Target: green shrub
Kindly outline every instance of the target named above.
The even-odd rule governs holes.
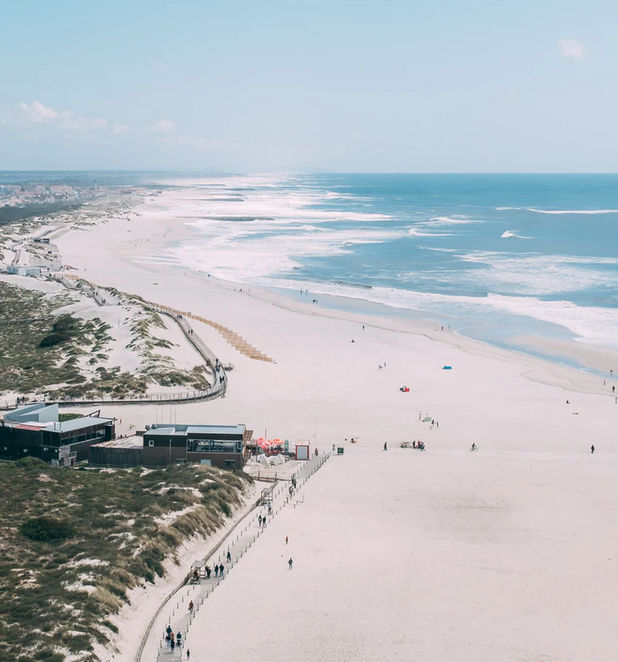
[[[70,335],[64,332],[53,332],[42,339],[39,344],[39,347],[48,347],[56,345],[66,341],[70,339]]]
[[[36,654],[36,660],[42,662],[63,662],[64,658],[64,655],[55,652],[48,649],[45,649]]]
[[[75,328],[78,324],[78,321],[74,318],[67,314],[59,317],[54,323],[52,328],[54,332],[70,334]]]
[[[42,516],[44,517],[34,517],[27,520],[20,526],[21,533],[26,537],[32,540],[42,542],[48,542],[62,540],[69,538],[74,534],[72,527],[67,523],[55,518]]]

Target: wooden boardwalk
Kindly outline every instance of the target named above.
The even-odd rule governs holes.
[[[330,452],[322,455],[315,456],[301,466],[296,473],[297,488],[294,494],[290,494],[288,482],[276,483],[268,489],[270,494],[268,499],[261,497],[255,505],[224,537],[201,561],[200,584],[189,584],[190,571],[179,587],[165,599],[152,618],[135,655],[134,662],[148,662],[148,658],[162,662],[176,662],[183,659],[183,651],[191,647],[192,632],[191,627],[195,617],[205,601],[265,531],[268,527],[260,526],[259,515],[267,516],[267,523],[283,508],[289,505],[295,508],[303,501],[297,496],[307,481],[332,456]],[[176,635],[180,631],[182,645],[173,650],[166,644],[165,635],[168,625]],[[206,564],[213,567],[222,563],[225,567],[224,577],[215,577],[213,572],[209,579],[205,579],[203,569]],[[189,610],[189,602],[193,602],[193,610]]]

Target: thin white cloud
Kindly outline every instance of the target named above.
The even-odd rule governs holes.
[[[107,121],[102,118],[89,119],[75,115],[72,111],[68,110],[59,111],[47,106],[37,100],[30,102],[21,102],[19,106],[21,122],[30,125],[45,125],[54,126],[62,130],[69,131],[77,131],[100,130],[107,128]]]
[[[162,145],[166,145],[190,148],[197,151],[208,152],[237,149],[237,146],[223,143],[220,139],[195,136],[186,136],[179,132],[176,123],[169,119],[161,119],[149,126],[138,129],[132,129],[129,125],[121,123],[109,123],[105,118],[97,118],[91,119],[82,117],[69,110],[59,110],[46,106],[37,100],[30,102],[21,102],[17,107],[17,112],[12,112],[3,116],[0,112],[0,125],[9,123],[23,127],[43,126],[61,131],[77,133],[93,133],[114,136],[129,134],[134,137],[148,138]]]
[[[19,103],[20,110],[21,109],[28,120],[35,123],[51,123],[59,118],[59,113],[52,108],[44,105],[36,100],[30,103],[24,102]]]
[[[558,43],[559,49],[561,56],[577,60],[582,60],[585,56],[585,47],[584,43],[576,40],[559,40]]]
[[[171,120],[163,119],[150,126],[149,130],[151,133],[155,133],[168,134],[175,133],[177,128],[175,122]]]

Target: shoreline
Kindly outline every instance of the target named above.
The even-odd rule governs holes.
[[[589,343],[579,339],[573,332],[561,326],[569,337],[561,338],[532,331],[512,332],[502,340],[472,336],[451,328],[452,333],[465,340],[508,352],[522,353],[532,358],[590,373],[602,378],[609,376],[609,368],[615,367],[614,372],[618,371],[618,349],[604,345]],[[344,316],[356,319],[367,318],[387,319],[391,324],[403,319],[411,325],[450,327],[451,317],[418,309],[414,309],[371,300],[362,296],[364,286],[351,284],[350,288],[358,289],[358,296],[334,293],[321,293],[319,282],[301,281],[286,281],[287,287],[276,284],[255,284],[211,276],[212,282],[227,283],[232,289],[264,293],[262,298],[269,299],[265,293],[270,292],[294,303],[303,303],[297,290],[309,288],[308,298],[318,297],[325,305],[319,305],[320,310],[331,308]],[[196,219],[190,216],[179,216],[171,218],[160,227],[161,216],[172,209],[158,209],[155,216],[150,218],[157,230],[144,238],[152,255],[147,258],[139,257],[142,264],[155,270],[157,266],[170,268],[180,272],[189,270],[196,278],[207,278],[206,271],[192,268],[177,262],[174,256],[168,264],[164,254],[190,242],[192,238],[199,238],[199,232],[191,223]],[[534,323],[545,327],[551,323],[530,317]],[[131,222],[139,222],[141,212]],[[170,182],[160,182],[166,186]],[[153,200],[142,200],[147,203]],[[313,284],[315,291],[310,290]]]

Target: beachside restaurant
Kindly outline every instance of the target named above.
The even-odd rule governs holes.
[[[246,446],[252,435],[252,430],[247,430],[243,424],[222,426],[212,425],[175,425],[157,424],[149,427],[143,434],[143,463],[147,466],[159,466],[179,462],[194,462],[234,470],[243,468],[248,454]]]
[[[57,404],[36,403],[22,407],[4,415],[0,424],[0,460],[15,460],[30,456],[39,458],[56,466],[72,466],[77,462],[88,460],[88,447],[98,442],[115,439],[115,425],[113,419],[87,415],[61,421]]]

